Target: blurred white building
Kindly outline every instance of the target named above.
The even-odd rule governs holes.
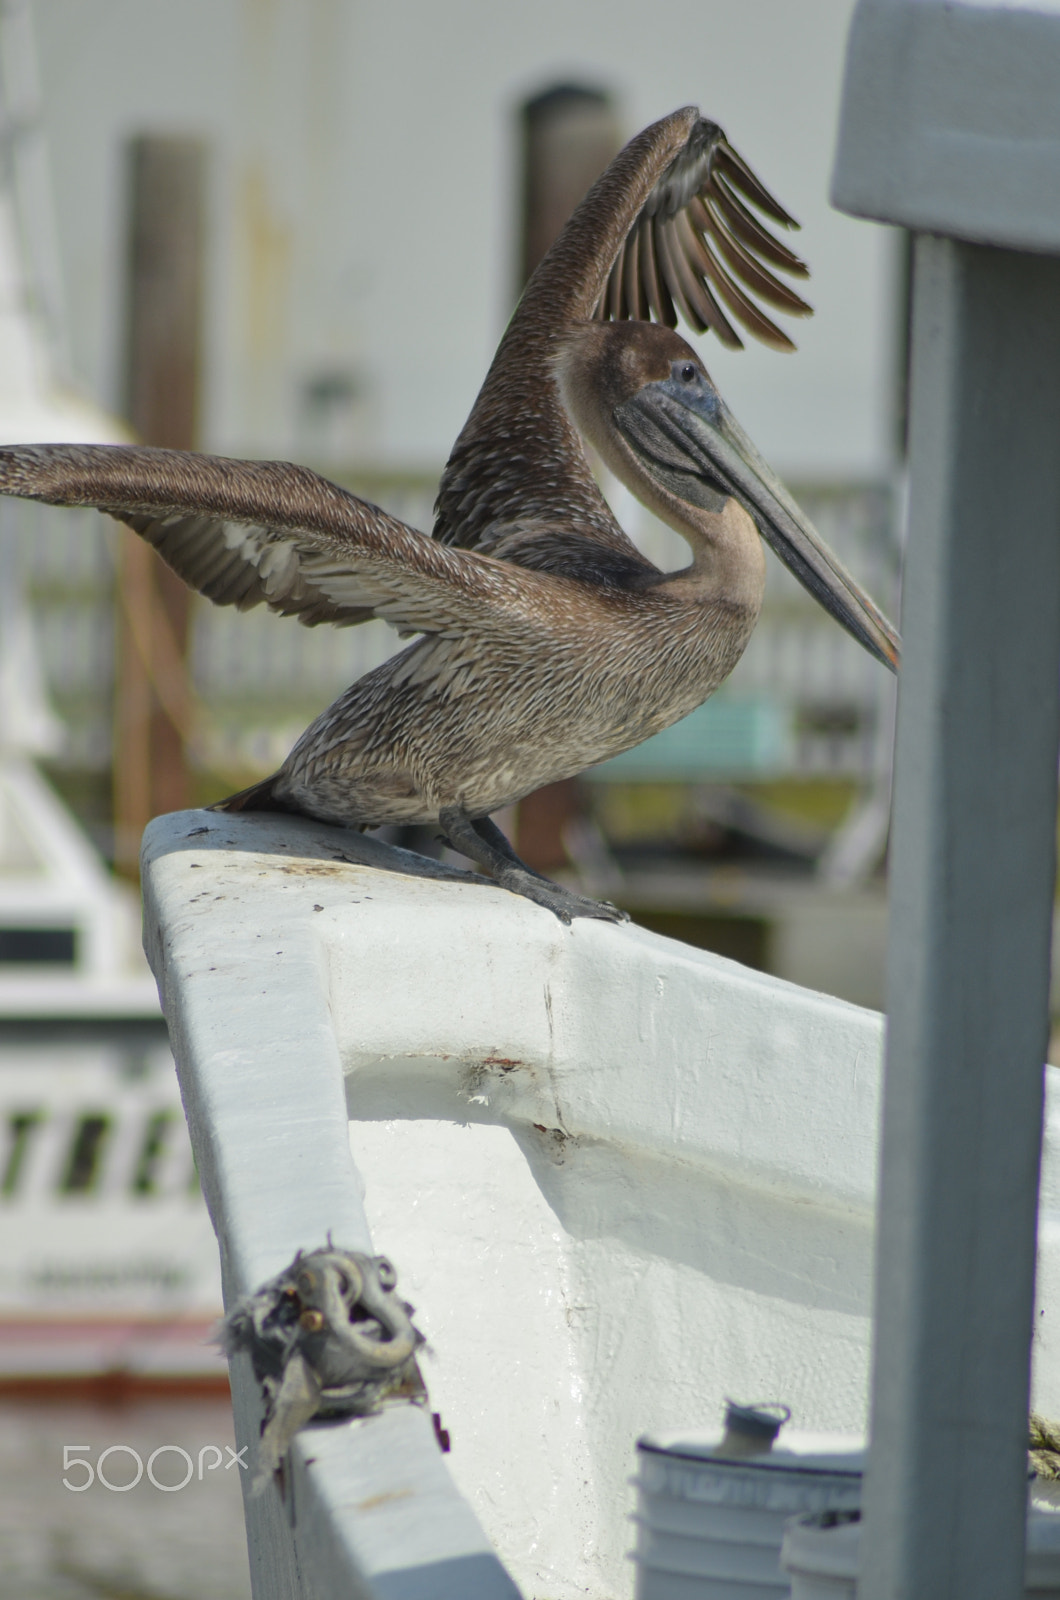
[[[793,329],[801,349],[793,358],[758,349],[732,355],[705,338],[702,352],[734,410],[776,468],[796,479],[878,478],[890,464],[892,369],[896,349],[892,241],[887,231],[838,215],[827,200],[849,0],[655,0],[648,13],[632,0],[541,0],[533,7],[477,0],[181,0],[179,7],[131,0],[33,0],[74,374],[100,403],[113,407],[119,395],[124,263],[124,142],[132,132],[184,132],[210,144],[209,359],[202,445],[219,451],[433,468],[443,461],[474,396],[513,303],[520,192],[517,108],[524,98],[561,79],[612,90],[627,134],[685,102],[715,118],[804,226],[798,246],[812,266],[816,318]]]

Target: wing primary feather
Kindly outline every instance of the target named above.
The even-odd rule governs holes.
[[[679,239],[692,263],[713,283],[718,293],[735,316],[758,338],[772,347],[788,353],[796,348],[789,336],[776,326],[724,271],[695,231],[686,214],[675,220]]]
[[[662,291],[658,276],[658,266],[655,256],[651,220],[643,217],[638,229],[641,281],[649,314],[645,320],[650,320],[653,314],[658,321],[662,321]]]
[[[707,286],[694,270],[685,243],[686,237],[692,244],[696,243],[691,227],[684,213],[680,213],[671,224],[667,244],[670,260],[685,297],[707,325],[713,329],[717,337],[729,348],[742,348],[742,341]]]
[[[733,147],[726,142],[720,142],[713,151],[714,162],[729,178],[733,185],[775,220],[785,226],[797,229],[799,224],[764,186],[750,167]]]
[[[747,209],[719,173],[714,173],[702,192],[716,202],[731,230],[743,243],[794,276],[805,278],[809,276],[809,270],[805,263],[770,234]]]
[[[622,269],[624,252],[620,251],[613,264],[609,275],[606,295],[607,305],[607,312],[612,320],[623,320]]]
[[[743,247],[730,231],[719,208],[710,196],[703,200],[697,198],[689,208],[689,219],[704,233],[708,235],[711,243],[745,285],[773,305],[794,315],[812,315],[812,307],[789,287],[779,281]]]
[[[645,284],[651,309],[658,322],[671,328],[676,328],[677,318],[661,269],[658,234],[654,219],[645,218],[642,227],[642,257],[646,265]]]
[[[635,226],[630,234],[623,252],[623,287],[625,301],[630,319],[645,321],[650,320],[650,312],[641,277],[640,256],[641,228]]]
[[[655,231],[656,245],[661,273],[676,308],[689,326],[697,333],[703,333],[710,325],[710,318],[702,318],[686,292],[676,263],[670,222],[657,222]]]

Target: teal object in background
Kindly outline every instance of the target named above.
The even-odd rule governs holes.
[[[730,777],[771,774],[787,769],[791,762],[793,741],[790,710],[769,696],[721,695],[704,703],[680,721],[641,744],[586,772],[585,777],[597,781],[657,780],[677,781],[724,774]]]

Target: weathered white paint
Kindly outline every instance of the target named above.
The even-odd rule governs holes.
[[[296,820],[192,812],[156,820],[145,837],[146,941],[163,996],[203,1180],[220,1236],[228,1297],[258,1284],[331,1229],[341,1244],[390,1253],[433,1349],[424,1366],[432,1397],[453,1437],[450,1471],[527,1595],[549,1600],[629,1593],[629,1487],[635,1437],[643,1429],[717,1422],[723,1397],[786,1400],[801,1427],[858,1430],[865,1425],[870,1259],[881,1017],[638,929],[578,920],[572,927],[492,886],[439,868],[443,881],[408,874],[416,860],[365,837]],[[253,1509],[258,1597],[326,1593],[320,1573],[361,1538],[357,1499],[373,1501],[412,1467],[382,1450],[368,1477],[362,1455],[386,1429],[411,1428],[420,1460],[439,1470],[427,1430],[390,1416],[299,1439],[296,1538],[305,1589],[282,1577],[287,1525],[273,1493]],[[1050,1162],[1043,1241],[1043,1304],[1060,1304],[1060,1163]],[[302,1501],[348,1473],[384,1487],[347,1494],[334,1525],[313,1498],[321,1566],[306,1539]],[[1060,1408],[1060,1360],[1045,1317],[1039,1319],[1041,1405]],[[401,1560],[419,1502],[393,1503],[389,1561]],[[248,1386],[239,1380],[242,1437],[254,1428]],[[324,1474],[304,1465],[325,1439],[332,1463]],[[474,1526],[445,1511],[472,1550]]]

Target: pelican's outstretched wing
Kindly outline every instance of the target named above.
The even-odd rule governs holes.
[[[246,609],[262,604],[311,626],[323,622],[344,626],[379,616],[401,631],[457,636],[467,631],[511,630],[532,623],[543,579],[476,552],[450,550],[304,467],[285,463],[243,461],[148,447],[43,445],[0,448],[0,492],[60,506],[92,506],[127,524],[143,537],[188,585],[217,604]]]
[[[695,332],[710,327],[728,345],[741,345],[730,316],[775,348],[792,349],[791,341],[759,307],[757,300],[799,315],[811,309],[776,277],[773,267],[804,278],[808,270],[756,216],[755,211],[788,228],[796,225],[728,142],[720,129],[689,106],[647,128],[624,148],[589,192],[531,278],[441,480],[434,537],[446,543],[495,551],[514,562],[623,584],[648,565],[616,523],[596,485],[580,440],[561,403],[552,377],[557,348],[571,325],[594,317],[661,321],[675,327],[679,312]]]

